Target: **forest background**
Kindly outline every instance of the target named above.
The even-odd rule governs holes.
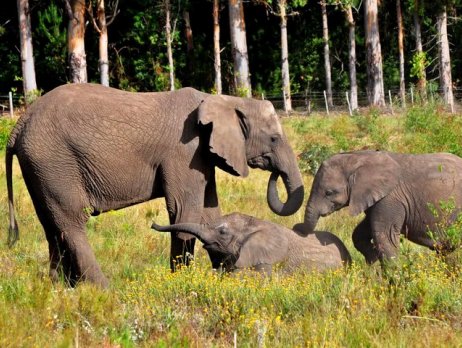
[[[326,2],[293,0],[285,1],[258,0],[243,2],[252,96],[282,96],[281,49],[281,17],[277,16],[280,3],[285,3],[287,14],[288,58],[290,69],[290,85],[292,94],[326,90],[326,61],[325,48],[327,42],[332,90],[344,93],[350,87],[348,24],[344,9],[351,6],[355,24],[356,66],[360,105],[367,102],[366,91],[368,83],[365,38],[365,4],[376,1],[330,0]],[[170,89],[166,31],[166,2],[170,10],[169,18],[174,70],[174,88],[190,86],[208,92],[217,92],[214,80],[213,2],[208,0],[180,0],[168,2],[164,0],[106,1],[106,15],[112,23],[108,27],[109,80],[112,87],[136,91],[161,91]],[[422,69],[427,80],[426,90],[437,91],[440,87],[441,70],[438,23],[442,9],[446,11],[452,75],[451,87],[457,92],[462,78],[462,69],[457,69],[462,60],[462,47],[456,43],[462,32],[462,24],[458,15],[462,5],[459,1],[389,1],[378,1],[378,19],[385,91],[390,90],[397,94],[401,79],[405,79],[406,91],[418,83]],[[71,81],[67,46],[68,16],[66,6],[78,1],[44,0],[29,0],[28,12],[31,18],[31,28],[37,87],[41,94],[57,86]],[[0,19],[0,93],[5,94],[11,90],[19,95],[23,89],[18,18],[18,8],[14,1],[3,3]],[[241,94],[235,86],[229,20],[229,1],[219,1],[221,66],[223,92],[227,94]],[[96,13],[97,0],[92,3],[87,1],[84,16],[86,65],[89,82],[99,82],[98,44],[99,34],[89,13]],[[399,36],[397,17],[397,3],[401,5],[404,64],[404,75],[400,79]],[[415,26],[416,13],[420,19],[423,53],[417,51]],[[326,9],[328,29],[328,41],[324,35],[322,8]],[[115,7],[117,15],[113,18]]]

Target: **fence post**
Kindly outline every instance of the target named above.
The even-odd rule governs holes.
[[[389,96],[389,100],[391,112],[392,115],[394,115],[393,105],[392,101],[391,90],[388,91]]]
[[[9,105],[10,113],[10,117],[13,118],[13,102],[12,93],[10,90],[9,95]]]
[[[263,91],[261,95],[262,100],[265,100],[265,96]]]
[[[414,104],[414,99],[413,88],[411,85],[410,89],[411,99],[411,103],[413,107]]]
[[[306,89],[305,92],[305,103],[308,114],[312,113],[311,112],[311,102],[308,98],[308,89]]]
[[[350,104],[348,92],[346,92],[346,98],[349,111],[349,115],[352,116],[352,112]]]
[[[324,96],[325,104],[327,115],[329,115],[329,110],[327,98],[326,92],[324,89],[323,93],[324,91]]]

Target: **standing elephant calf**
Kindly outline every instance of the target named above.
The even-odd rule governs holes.
[[[462,205],[462,159],[452,154],[443,153],[411,155],[377,151],[359,151],[335,155],[323,162],[315,176],[305,214],[304,223],[293,226],[298,232],[307,234],[314,230],[320,216],[325,216],[348,205],[351,216],[364,212],[366,216],[353,231],[353,240],[355,247],[365,256],[367,263],[373,263],[378,260],[382,262],[397,256],[401,234],[411,241],[440,252],[450,252],[456,245],[452,243],[445,230],[459,215]]]
[[[315,232],[306,236],[301,236],[289,229],[279,225],[239,213],[233,213],[222,217],[213,223],[205,224],[184,223],[167,226],[160,226],[154,223],[151,228],[160,231],[186,231],[194,235],[201,241],[208,252],[214,269],[223,268],[228,271],[250,268],[270,274],[273,264],[282,263],[282,269],[289,272],[299,268],[322,271],[327,269],[338,268],[351,261],[350,254],[340,239],[329,232]]]

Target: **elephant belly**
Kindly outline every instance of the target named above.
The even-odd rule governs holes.
[[[86,191],[94,207],[95,211],[102,212],[119,209],[143,202],[161,196],[162,187],[159,182],[155,180],[157,169],[138,163],[132,163],[128,166],[126,162],[124,167],[123,165],[108,166],[100,169],[86,170],[82,171],[82,177]]]

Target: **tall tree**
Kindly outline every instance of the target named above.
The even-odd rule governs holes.
[[[404,67],[405,69],[404,62],[404,35],[403,22],[401,4],[401,0],[396,0],[397,23],[398,25],[398,44],[399,58],[400,80],[400,86],[399,90],[401,101],[404,106],[405,103],[405,72]]]
[[[170,21],[171,21],[170,0],[164,0],[165,19],[166,25],[165,23],[165,28],[167,48],[167,52],[169,67],[169,73],[170,89],[171,91],[175,90],[174,64],[173,60],[172,45],[172,30]]]
[[[357,84],[356,61],[356,23],[353,16],[352,6],[347,4],[344,8],[345,15],[348,25],[348,31],[349,61],[349,69],[350,91],[349,95],[350,99],[351,109],[354,110],[358,109],[358,97]]]
[[[329,3],[340,7],[344,13],[348,27],[348,56],[349,74],[350,90],[349,94],[350,106],[352,110],[358,110],[358,95],[357,78],[356,65],[357,61],[356,56],[356,22],[353,15],[353,9],[358,12],[363,0],[329,0]]]
[[[219,12],[219,0],[213,0],[213,18],[214,28],[213,32],[214,44],[214,59],[215,81],[214,86],[217,94],[219,95],[222,94],[222,84],[221,73],[220,40],[220,35]]]
[[[382,59],[378,19],[378,0],[365,0],[364,5],[365,17],[364,15],[365,25],[365,38],[367,61],[367,75],[368,77],[367,92],[369,104],[375,106],[385,106],[384,93]]]
[[[322,16],[323,38],[324,55],[325,77],[327,100],[329,106],[333,106],[332,93],[332,88],[331,67],[330,58],[329,37],[327,11],[326,1],[322,0],[320,1]]]
[[[443,98],[446,104],[453,107],[453,91],[452,82],[451,63],[449,45],[448,35],[447,30],[447,6],[442,6],[437,16],[437,21],[439,66],[440,84],[440,88],[442,91]]]
[[[415,76],[417,79],[417,90],[421,98],[425,100],[426,98],[426,55],[423,49],[421,27],[421,14],[423,7],[420,0],[412,0],[411,3],[413,15],[415,41],[415,53],[412,58],[411,76]]]
[[[229,16],[231,39],[232,54],[234,61],[234,74],[236,91],[238,95],[249,97],[251,96],[251,85],[249,67],[249,61],[248,57],[247,46],[245,22],[243,2],[242,0],[229,0]]]
[[[285,111],[288,112],[292,111],[291,95],[290,84],[290,77],[288,55],[288,50],[287,27],[287,12],[286,14],[287,6],[287,0],[279,0],[278,6],[279,6],[280,25],[281,35],[281,60],[282,84],[284,101]]]
[[[85,4],[85,0],[65,0],[66,9],[69,17],[68,32],[68,61],[70,72],[70,80],[74,83],[87,83],[87,68],[84,37],[85,37],[85,15],[86,9]]]
[[[100,79],[100,83],[105,86],[109,86],[109,69],[108,46],[108,33],[107,28],[113,21],[118,13],[118,0],[114,1],[112,15],[108,18],[106,15],[105,3],[104,0],[97,0],[96,5],[96,21],[93,15],[93,1],[91,0],[88,8],[88,12],[92,20],[94,28],[99,34],[99,63]]]
[[[195,67],[194,66],[194,44],[192,27],[191,26],[190,13],[188,9],[184,7],[182,15],[184,23],[184,32],[186,40],[187,56],[186,54],[187,62],[187,68],[188,74],[186,77],[185,81],[187,85],[192,85],[194,80]]]
[[[23,86],[26,104],[32,101],[34,92],[37,89],[33,51],[32,37],[29,4],[28,0],[17,0],[18,15],[19,23],[20,45],[21,59]]]

